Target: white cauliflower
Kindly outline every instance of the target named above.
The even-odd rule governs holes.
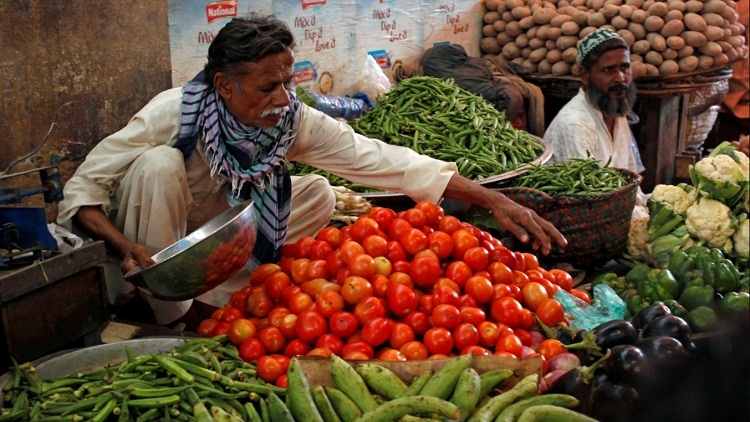
[[[632,218],[630,222],[629,231],[626,248],[629,255],[637,259],[650,259],[649,242],[650,244],[650,236],[647,229],[649,220],[648,216],[640,218]]]
[[[712,247],[723,248],[727,246],[731,247],[731,243],[726,244],[735,232],[735,225],[730,208],[718,201],[710,198],[702,198],[691,205],[686,212],[687,216],[685,222],[686,227],[690,234],[705,242],[708,246]]]
[[[733,243],[734,253],[741,258],[750,259],[750,219],[746,218],[739,224],[739,226],[733,237]]]
[[[669,205],[676,214],[684,214],[693,202],[693,197],[680,187],[675,185],[660,184],[655,186],[650,199],[653,201],[657,201]]]
[[[737,182],[743,180],[747,180],[747,170],[743,171],[742,166],[728,155],[721,154],[714,156],[709,156],[697,162],[694,167],[697,172],[702,176],[710,180],[717,182]],[[747,162],[745,162],[745,168],[747,168]],[[736,154],[740,156],[745,154]]]

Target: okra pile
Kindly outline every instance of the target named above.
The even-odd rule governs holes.
[[[235,347],[225,337],[192,339],[166,353],[135,356],[126,348],[127,360],[85,373],[77,373],[53,380],[42,380],[31,363],[13,364],[12,379],[3,386],[4,402],[0,415],[1,421],[23,421],[34,420],[99,421],[118,420],[122,421],[209,420],[248,420],[270,396],[285,396],[286,390],[258,379],[254,363],[246,362],[240,358]]]
[[[608,167],[608,163],[602,166],[598,160],[590,157],[586,158],[574,158],[558,163],[546,165],[532,165],[527,172],[519,177],[513,182],[514,186],[532,188],[546,193],[552,196],[591,196],[615,191],[625,186],[629,183],[623,174],[615,169]]]

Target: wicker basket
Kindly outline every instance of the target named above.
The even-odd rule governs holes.
[[[634,208],[640,177],[633,172],[623,169],[617,169],[628,179],[628,184],[619,190],[602,195],[574,197],[554,197],[535,189],[515,187],[497,189],[513,200],[534,210],[542,217],[551,222],[568,239],[568,247],[562,250],[554,246],[548,258],[558,261],[564,261],[580,267],[591,267],[617,257],[625,251],[628,235],[631,216]]]

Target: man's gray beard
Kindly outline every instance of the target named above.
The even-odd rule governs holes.
[[[586,92],[590,101],[598,107],[604,116],[609,117],[621,117],[627,115],[632,109],[635,103],[637,94],[635,84],[632,83],[625,86],[626,92],[626,97],[621,99],[612,99],[609,95],[592,84],[587,85]]]

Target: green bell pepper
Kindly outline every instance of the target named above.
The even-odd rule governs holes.
[[[683,305],[686,309],[690,311],[701,306],[711,306],[714,302],[714,288],[709,285],[700,286],[700,285],[695,284],[685,288],[677,301]]]
[[[653,269],[648,274],[646,278],[638,287],[639,294],[650,301],[661,301],[671,299],[675,299],[679,292],[679,284],[668,269],[658,270],[660,269]]]
[[[629,298],[626,302],[628,312],[632,315],[636,315],[640,310],[649,306],[651,302],[637,294]]]
[[[638,264],[627,272],[625,275],[625,282],[626,286],[631,287],[635,287],[639,285],[643,280],[645,280],[651,269],[648,265],[644,264]]]
[[[750,294],[747,292],[729,292],[724,295],[722,299],[718,301],[719,310],[726,313],[746,313],[750,311]]]
[[[667,267],[678,281],[679,282],[684,285],[691,276],[691,273],[696,267],[694,256],[690,255],[684,251],[678,251],[671,256],[669,261]]]
[[[669,308],[672,314],[679,317],[684,319],[687,317],[688,313],[687,309],[683,306],[676,300],[671,299],[663,301],[663,304]]]
[[[704,332],[711,331],[716,324],[717,320],[717,316],[714,310],[707,306],[700,306],[688,312],[687,321],[691,328],[695,332]]]
[[[712,266],[713,278],[713,286],[717,293],[725,293],[737,291],[740,286],[740,274],[739,272],[732,262],[727,259],[721,258]]]
[[[596,285],[605,284],[609,286],[618,293],[625,290],[625,283],[624,278],[620,277],[615,273],[604,273],[596,277],[591,283],[592,290]]]

